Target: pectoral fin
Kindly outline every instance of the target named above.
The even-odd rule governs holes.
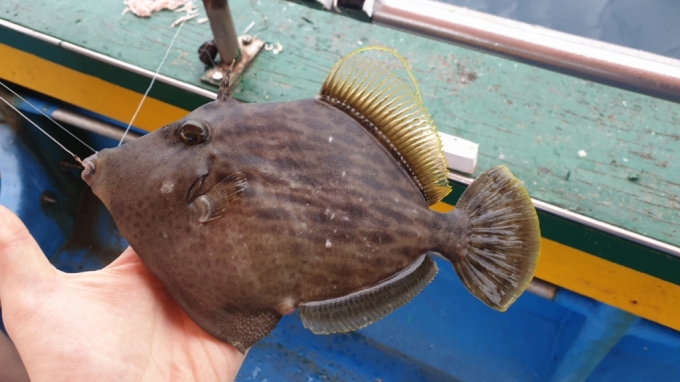
[[[197,215],[198,220],[202,223],[216,219],[224,215],[228,210],[232,206],[238,201],[243,191],[247,186],[245,175],[241,172],[237,172],[229,175],[214,186],[205,194],[196,198],[191,204],[191,207]]]
[[[425,254],[416,260],[412,265],[375,287],[335,299],[301,304],[299,308],[302,321],[304,326],[316,334],[328,334],[342,332],[347,332],[362,328],[384,317],[409,302],[429,284],[437,274],[438,268],[429,255]]]

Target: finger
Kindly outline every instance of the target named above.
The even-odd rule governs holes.
[[[15,346],[1,331],[0,334],[0,363],[3,367],[0,370],[0,381],[29,381],[29,377]]]
[[[56,275],[56,270],[49,262],[44,254],[21,220],[12,212],[4,206],[0,206],[0,300],[3,293],[13,290],[21,290],[38,285],[43,281]]]

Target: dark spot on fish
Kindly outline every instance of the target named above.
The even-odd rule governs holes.
[[[381,245],[393,243],[395,240],[393,236],[386,232],[373,232],[369,234],[368,233],[367,237],[370,242],[374,244]]]
[[[282,178],[276,174],[271,174],[262,172],[253,176],[260,178],[263,183],[267,184],[268,187],[281,186],[288,186],[289,182]]]
[[[406,257],[412,254],[412,248],[404,246],[403,246],[398,249],[397,249],[396,253]]]
[[[365,176],[360,176],[359,179],[362,183],[362,185],[368,189],[372,189],[378,191],[382,191],[385,187],[385,185],[378,180],[377,181],[376,177],[371,175],[367,176],[363,175]]]
[[[328,222],[329,218],[326,214],[320,213],[316,213],[318,214],[311,214],[310,216],[310,220],[314,223],[321,224],[325,224]]]
[[[360,218],[369,216],[369,214],[368,209],[362,206],[355,204],[348,204],[342,209],[345,211],[349,214],[350,217],[355,218]]]
[[[306,206],[310,204],[313,200],[311,198],[298,194],[300,193],[295,193],[290,195],[289,194],[287,201],[293,203],[300,205]]]
[[[396,208],[390,208],[379,205],[372,207],[372,212],[377,213],[388,220],[397,223],[403,221],[407,221],[407,215],[403,213],[395,207]]]
[[[259,209],[255,211],[254,210],[255,215],[259,218],[269,220],[281,220],[283,217],[280,210],[272,209]]]
[[[298,179],[303,183],[310,186],[319,187],[324,185],[324,179],[320,179],[316,176],[311,174],[299,174]]]

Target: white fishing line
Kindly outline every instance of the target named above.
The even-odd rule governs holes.
[[[139,104],[118,145],[119,146],[122,144],[126,136],[138,114],[159,73],[171,50],[178,36],[180,31],[185,23],[182,22],[176,32],[164,56],[151,80],[150,84],[143,96]]]
[[[0,97],[0,99],[21,116],[33,125],[42,132],[49,138],[55,142],[59,146],[68,153],[76,160],[80,163],[82,163],[81,159],[76,155],[67,149],[60,143],[56,139],[51,136],[44,130],[22,113],[14,106],[4,98]]]
[[[17,97],[47,118],[63,130],[74,138],[79,142],[95,153],[97,153],[97,151],[83,141],[63,126],[46,114],[41,110],[32,104],[14,91],[5,84],[0,81],[0,85],[1,85],[15,96]],[[4,98],[3,101],[8,102],[4,100]]]

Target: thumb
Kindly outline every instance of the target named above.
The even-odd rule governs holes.
[[[4,294],[13,291],[20,291],[38,285],[44,280],[56,276],[56,270],[49,262],[35,240],[21,221],[16,215],[4,206],[0,206],[0,302]]]

